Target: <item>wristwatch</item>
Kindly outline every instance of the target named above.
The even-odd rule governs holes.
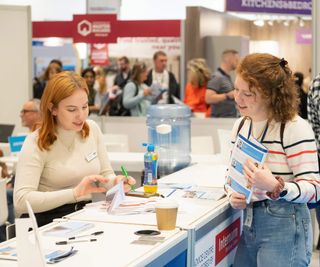
[[[288,192],[288,189],[286,183],[284,183],[284,186],[282,192],[280,192],[279,197],[280,198],[282,198],[286,196]]]

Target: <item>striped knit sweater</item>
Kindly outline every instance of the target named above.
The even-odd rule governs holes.
[[[292,120],[286,123],[283,136],[283,144],[281,144],[280,131],[281,124],[273,121],[269,122],[265,136],[261,143],[269,150],[265,163],[275,176],[281,176],[284,180],[288,189],[288,193],[282,198],[296,203],[314,203],[320,200],[320,182],[318,166],[317,150],[314,135],[309,123],[298,116]],[[262,134],[266,129],[267,121],[252,123],[252,130],[250,135],[250,120],[246,120],[240,132],[244,136],[250,139],[254,137],[260,141]],[[252,201],[264,200],[268,198],[265,191],[255,188],[252,197]],[[242,117],[235,124],[232,131],[232,143],[234,144]]]

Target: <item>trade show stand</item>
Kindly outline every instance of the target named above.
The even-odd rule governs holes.
[[[233,261],[236,247],[239,241],[242,225],[241,220],[242,212],[233,210],[224,196],[223,188],[226,166],[219,164],[219,156],[212,156],[211,161],[206,162],[207,156],[199,157],[199,161],[204,160],[204,163],[192,164],[188,167],[158,180],[158,192],[168,199],[176,201],[179,205],[176,227],[184,234],[175,241],[169,242],[175,250],[166,254],[167,249],[157,250],[158,256],[145,259],[149,252],[145,250],[136,258],[130,258],[130,261],[122,262],[125,257],[121,258],[121,265],[109,265],[113,266],[149,266],[154,261],[162,261],[161,257],[169,263],[172,259],[181,261],[185,260],[185,264],[174,265],[177,266],[231,266]],[[135,237],[132,233],[137,229],[155,229],[157,224],[154,210],[147,209],[136,212],[115,213],[111,214],[101,207],[101,203],[97,202],[88,205],[84,209],[68,215],[64,219],[93,223],[111,229],[110,240],[120,244],[118,248],[115,244],[110,249],[114,254],[127,252],[126,243],[129,247],[132,240],[123,240],[121,236]],[[122,153],[115,153],[119,158],[119,163],[124,162],[129,171],[138,170],[142,154]],[[202,198],[195,194],[190,196],[190,192],[207,192],[212,198]],[[106,245],[99,249],[104,251],[105,262],[109,262]],[[140,199],[146,201],[152,206],[157,199]],[[127,201],[140,201],[139,198],[127,197]],[[112,153],[108,153],[113,165],[116,161],[112,161]],[[131,155],[133,164],[129,164]],[[144,264],[140,265],[139,260],[144,261]],[[164,266],[158,263],[153,266]],[[133,261],[134,265],[127,265]],[[129,154],[127,158],[122,155]],[[138,191],[144,190],[139,187]],[[187,248],[183,250],[185,244]],[[74,258],[79,257],[75,254]]]
[[[134,233],[137,231],[146,229],[145,226],[137,225],[92,222],[93,227],[77,234],[86,235],[98,231],[103,231],[103,234],[86,238],[84,239],[94,238],[98,241],[90,242],[77,242],[64,245],[56,245],[56,241],[67,240],[58,236],[54,236],[53,230],[50,234],[50,229],[60,224],[62,227],[65,221],[59,223],[55,222],[40,228],[41,240],[42,246],[45,254],[58,250],[67,250],[72,246],[77,250],[76,254],[67,258],[60,262],[55,264],[58,267],[75,267],[88,266],[92,267],[105,266],[119,267],[128,266],[151,266],[155,267],[162,266],[186,266],[187,254],[187,232],[179,229],[168,231],[163,231],[157,236],[158,240],[164,238],[158,242],[151,238],[144,239]],[[19,263],[15,260],[7,260],[1,259],[1,252],[0,254],[0,266],[7,267],[17,267]],[[16,247],[16,240],[12,239],[0,244],[0,249],[6,247]],[[30,231],[29,236],[33,238],[34,233]],[[157,229],[151,226],[147,229]]]
[[[226,165],[220,165],[194,164],[194,165],[163,178],[159,180],[159,185],[158,192],[177,202],[179,206],[177,220],[177,227],[188,232],[188,257],[187,266],[228,266],[232,265],[235,249],[239,241],[242,227],[241,219],[242,213],[231,208],[227,200],[223,195],[224,174],[226,169]],[[109,214],[96,203],[90,205],[84,209],[66,216],[69,219],[86,221],[90,222],[92,221],[116,223],[135,225],[156,226],[156,217],[154,213],[149,211],[125,214],[121,213],[115,214]],[[191,191],[207,191],[217,195],[217,199],[200,199],[196,197],[185,197],[186,190],[174,190],[170,189],[173,194],[168,195],[168,186],[175,185],[183,187],[192,183]]]

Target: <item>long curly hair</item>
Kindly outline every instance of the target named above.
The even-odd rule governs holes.
[[[197,83],[193,85],[200,87],[205,86],[210,78],[211,74],[210,70],[207,65],[205,59],[201,58],[197,58],[190,60],[187,65],[187,69],[189,72],[189,74],[187,74],[192,76],[187,78],[191,79],[190,83]]]
[[[248,83],[250,91],[254,92],[255,90],[259,92],[266,103],[268,112],[268,118],[283,123],[293,119],[297,115],[299,103],[298,93],[294,83],[292,72],[288,66],[287,61],[266,53],[255,53],[249,55],[242,59],[236,70],[237,74],[245,81]]]
[[[88,96],[88,92],[89,93],[87,85],[84,79],[76,73],[65,71],[57,74],[49,81],[44,91],[44,93],[41,99],[40,109],[42,116],[42,120],[39,125],[39,136],[37,144],[40,150],[49,150],[51,145],[56,141],[57,137],[56,127],[57,123],[55,116],[53,116],[52,111],[53,107],[58,107],[58,104],[64,99],[72,95],[75,91],[80,89],[85,91]],[[82,138],[86,138],[89,134],[89,125],[85,122],[83,127],[80,133]]]

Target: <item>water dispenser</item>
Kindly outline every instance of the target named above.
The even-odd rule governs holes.
[[[148,108],[147,113],[148,138],[150,143],[154,144],[159,157],[158,159],[159,175],[161,176],[169,174],[188,166],[191,160],[190,153],[190,123],[191,111],[189,107],[184,105],[168,104],[161,105],[153,105]]]

